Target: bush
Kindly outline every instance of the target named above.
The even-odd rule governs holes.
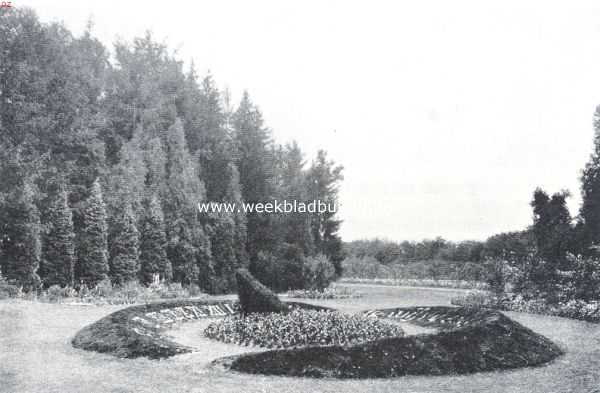
[[[473,307],[494,308],[507,311],[512,311],[557,316],[593,322],[600,322],[600,301],[587,301],[575,299],[555,304],[549,303],[542,298],[535,298],[527,299],[520,294],[509,294],[499,297],[490,293],[482,292],[473,292],[461,297],[452,299],[452,304],[467,307]]]
[[[321,254],[317,255],[318,256],[305,258],[304,267],[305,273],[304,273],[306,285],[307,288],[322,290],[328,287],[335,278],[335,269],[333,265],[327,257]]]
[[[0,282],[0,299],[11,298],[15,298],[19,297],[21,293],[21,289],[15,285],[9,284],[5,282],[4,283]]]
[[[255,278],[245,269],[237,269],[235,274],[237,282],[239,300],[242,312],[246,314],[258,312],[284,312],[288,310],[288,307],[282,303],[272,291],[261,283]]]
[[[42,294],[41,299],[46,300],[50,302],[59,302],[65,299],[73,297],[76,295],[76,291],[71,287],[62,287],[58,285],[52,285]]]
[[[205,329],[204,334],[208,337],[219,341],[273,348],[283,348],[303,346],[314,344],[323,345],[343,345],[368,341],[382,338],[403,336],[403,332],[400,326],[396,324],[382,321],[362,315],[349,315],[331,311],[306,310],[295,308],[288,314],[265,314],[255,313],[244,316],[231,316],[217,322],[212,323]]]
[[[488,284],[483,282],[478,282],[459,280],[445,280],[423,279],[403,278],[393,279],[391,278],[387,279],[383,278],[369,279],[353,277],[346,277],[339,280],[340,283],[357,284],[363,284],[397,286],[437,287],[444,288],[472,289],[484,290],[489,288]]]

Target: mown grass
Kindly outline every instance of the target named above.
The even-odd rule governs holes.
[[[208,348],[206,352],[196,352],[159,361],[144,359],[123,359],[73,348],[69,342],[79,329],[123,307],[117,306],[76,306],[4,300],[0,305],[0,392],[251,392],[354,392],[443,392],[530,393],[595,392],[600,384],[600,370],[597,363],[600,358],[600,325],[554,317],[514,313],[506,313],[513,319],[553,340],[565,350],[566,354],[546,366],[508,371],[437,377],[416,376],[374,380],[337,380],[245,375],[208,367],[211,360],[224,354],[219,348]],[[365,294],[365,298],[335,301],[320,301],[325,305],[350,311],[390,307],[422,305],[449,305],[450,298],[457,295],[455,291],[371,286],[355,287]],[[189,329],[193,325],[182,325]]]

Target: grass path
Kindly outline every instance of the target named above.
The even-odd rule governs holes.
[[[554,317],[514,313],[507,313],[510,317],[555,341],[567,351],[566,355],[543,367],[460,376],[428,377],[405,377],[389,380],[372,380],[346,381],[245,375],[227,372],[206,366],[212,356],[217,357],[226,350],[212,340],[208,352],[196,352],[159,361],[144,359],[118,359],[111,356],[74,349],[69,341],[80,328],[120,308],[112,306],[90,307],[46,304],[17,301],[0,301],[0,392],[244,392],[380,392],[423,392],[550,393],[600,393],[600,325]],[[448,305],[453,292],[448,290],[360,286],[360,290],[368,294],[363,298],[357,299],[322,301],[317,303],[338,308],[349,312],[374,308],[420,305]],[[173,331],[173,336],[184,340],[194,332]],[[250,348],[234,346],[242,352]]]

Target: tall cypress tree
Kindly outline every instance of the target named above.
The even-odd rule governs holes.
[[[273,174],[273,155],[272,144],[269,131],[264,125],[262,114],[251,101],[248,93],[244,92],[240,105],[232,117],[232,121],[237,149],[237,165],[239,172],[242,195],[244,201],[250,203],[265,202],[271,197]],[[274,249],[273,233],[269,215],[252,212],[247,215],[247,249],[251,260],[256,261],[259,252]],[[251,271],[254,271],[251,264]]]
[[[75,261],[74,240],[74,234],[72,212],[68,204],[68,195],[66,190],[61,190],[52,201],[48,212],[49,230],[44,240],[43,251],[43,259],[40,271],[45,287],[53,285],[66,286],[74,284],[74,265]]]
[[[13,281],[27,291],[39,288],[40,279],[37,273],[39,267],[41,255],[40,224],[39,213],[34,203],[32,186],[26,183],[12,193],[6,202],[5,213],[6,224],[4,228],[3,252],[4,264],[4,275],[8,280]]]
[[[163,189],[163,199],[167,237],[167,255],[172,264],[174,281],[186,284],[197,283],[205,289],[209,290],[212,274],[212,260],[210,250],[210,242],[205,232],[204,227],[198,216],[197,203],[204,200],[204,187],[194,162],[186,146],[184,133],[181,121],[177,120],[167,131],[166,142],[167,161],[166,166],[166,183]]]
[[[114,235],[112,239],[110,250],[110,274],[113,281],[117,284],[122,284],[126,282],[136,280],[139,270],[139,234],[136,225],[136,221],[130,201],[126,201],[121,205],[120,213],[115,221]]]
[[[246,267],[248,259],[245,246],[246,240],[246,224],[245,215],[242,208],[240,211],[235,210],[231,212],[212,212],[208,214],[209,230],[212,257],[214,262],[214,268],[217,279],[215,291],[220,292],[226,292],[235,289],[235,270],[240,267]],[[225,194],[221,201],[229,204],[235,204],[235,206],[240,206],[242,202],[237,170],[234,164],[230,163],[228,166],[227,176],[230,180],[225,191]]]
[[[583,171],[581,179],[582,184],[581,186],[582,202],[580,210],[580,218],[581,224],[579,241],[583,254],[591,254],[596,247],[591,246],[600,246],[600,105],[596,110],[594,118],[594,128],[595,132],[594,139],[594,148],[591,156]]]
[[[80,236],[77,275],[80,281],[90,286],[94,286],[108,277],[109,267],[108,261],[107,238],[107,230],[106,213],[100,184],[97,179],[93,184],[90,195],[86,201],[82,214],[82,232]]]
[[[306,182],[306,174],[304,170],[305,163],[302,151],[295,141],[285,146],[282,151],[279,168],[279,200],[286,200],[291,202],[295,200],[299,202],[309,203]],[[283,241],[289,244],[293,244],[299,247],[305,255],[312,255],[314,252],[314,243],[311,232],[310,219],[310,214],[284,214],[282,218],[282,226],[281,231],[283,235]]]
[[[338,233],[341,222],[337,217],[334,207],[337,207],[339,183],[343,180],[343,167],[337,165],[332,161],[328,159],[325,151],[319,150],[316,160],[312,164],[307,177],[307,186],[310,199],[321,201],[327,205],[326,211],[312,215],[311,220],[312,231],[316,252],[326,255],[333,263],[336,271],[336,275],[341,275],[342,271],[341,262],[343,258],[342,242]]]
[[[166,250],[167,242],[164,224],[164,220],[161,206],[157,197],[155,196],[149,200],[147,211],[142,221],[142,227],[140,239],[140,254],[141,270],[140,274],[142,282],[146,284],[152,282],[153,274],[159,274],[160,278],[169,281],[173,278],[173,275],[171,263],[167,258]]]

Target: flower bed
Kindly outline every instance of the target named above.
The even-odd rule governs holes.
[[[295,308],[290,312],[283,314],[250,314],[244,317],[239,315],[231,316],[209,325],[204,332],[207,337],[221,341],[247,345],[253,345],[270,348],[285,348],[303,346],[314,344],[323,345],[344,345],[391,337],[401,337],[404,333],[399,325],[360,315],[348,315],[333,311],[306,310]]]
[[[443,330],[436,334],[377,339],[354,345],[309,346],[298,348],[272,350],[220,359],[214,362],[235,371],[257,374],[316,377],[351,378],[386,378],[407,375],[437,375],[460,374],[540,365],[550,361],[562,354],[560,348],[546,338],[515,322],[500,313],[491,310],[444,307],[415,307],[369,311],[364,316],[393,318],[429,326],[438,326]]]

